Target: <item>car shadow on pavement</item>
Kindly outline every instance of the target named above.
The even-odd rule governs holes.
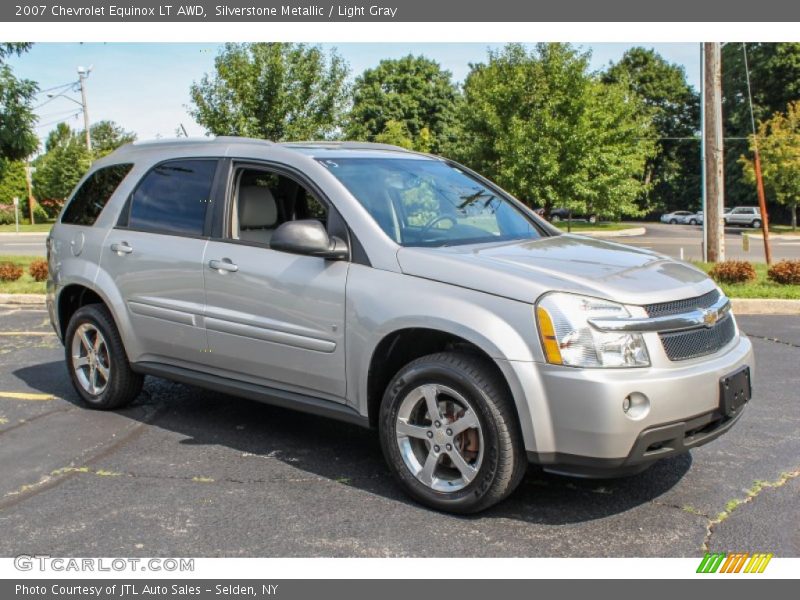
[[[411,506],[419,506],[407,497],[394,480],[385,465],[376,433],[356,426],[166,381],[148,376],[143,391],[132,406],[116,412],[128,418],[147,422],[149,426],[179,434],[172,437],[176,443],[200,446],[211,445],[227,447],[241,454],[269,457],[308,474],[374,494]],[[608,480],[580,479],[549,474],[531,465],[520,487],[505,501],[483,513],[461,519],[503,518],[550,525],[585,522],[614,515],[656,500],[680,481],[691,466],[691,456],[687,454],[658,462],[645,472],[626,478]],[[80,398],[71,387],[65,366],[61,361],[19,368],[12,373],[33,389],[58,396],[81,407]],[[252,479],[257,482],[263,474],[255,471]],[[138,456],[138,461],[146,461],[147,456]],[[87,420],[93,412],[87,409]],[[124,444],[117,452],[124,452]]]

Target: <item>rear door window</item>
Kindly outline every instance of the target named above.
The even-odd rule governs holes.
[[[62,215],[61,223],[90,226],[94,224],[112,195],[130,171],[133,165],[129,163],[124,163],[101,168],[92,173],[81,185],[76,192]]]
[[[136,230],[170,234],[200,236],[204,234],[207,209],[210,203],[213,182],[218,162],[216,159],[199,159],[195,160],[176,160],[159,164],[147,173],[136,188],[131,198],[127,227]]]

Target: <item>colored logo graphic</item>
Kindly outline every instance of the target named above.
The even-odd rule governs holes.
[[[706,553],[697,569],[696,573],[763,573],[767,566],[773,556],[772,553],[721,553]]]

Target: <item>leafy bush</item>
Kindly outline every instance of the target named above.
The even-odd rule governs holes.
[[[0,281],[15,281],[21,278],[23,274],[23,270],[21,266],[15,264],[10,262],[0,262]]]
[[[48,275],[48,265],[47,260],[39,259],[32,262],[29,267],[29,273],[34,280],[38,282],[45,281]]]
[[[14,209],[13,205],[0,204],[0,225],[11,224],[15,223]]]
[[[34,216],[36,223],[43,223],[49,220],[50,217],[45,209],[37,203],[34,206]]]
[[[64,203],[64,200],[58,199],[42,198],[44,199],[39,199],[38,203],[45,211],[49,218],[55,218],[59,213]]]
[[[800,260],[782,260],[771,267],[768,271],[768,278],[772,281],[780,284],[789,285],[796,285],[800,284]]]
[[[730,284],[753,282],[757,277],[756,271],[751,263],[746,261],[732,260],[728,260],[716,264],[709,272],[709,275],[718,282]]]

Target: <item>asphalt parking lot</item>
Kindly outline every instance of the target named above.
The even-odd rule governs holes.
[[[0,555],[39,554],[63,556],[701,556],[704,550],[773,552],[777,556],[800,556],[800,410],[797,391],[800,386],[800,317],[740,317],[740,325],[753,339],[758,364],[754,398],[739,424],[726,436],[687,455],[663,461],[644,473],[628,479],[601,481],[578,480],[548,475],[532,467],[512,498],[478,517],[456,517],[429,511],[408,500],[389,476],[374,433],[354,427],[151,378],[134,406],[113,414],[82,409],[68,381],[61,348],[41,307],[0,306]]]

